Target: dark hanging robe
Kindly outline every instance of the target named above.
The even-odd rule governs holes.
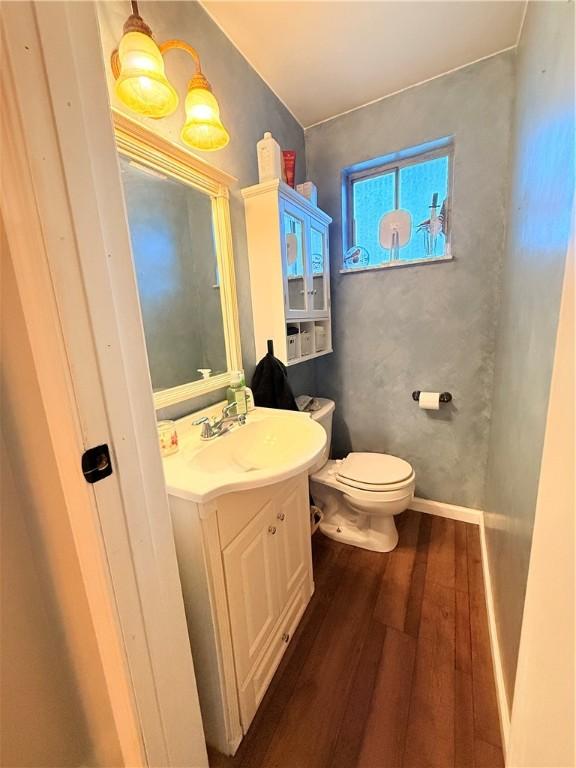
[[[268,352],[260,361],[256,368],[250,385],[254,395],[255,406],[289,410],[299,410],[287,377],[287,370],[283,363]]]

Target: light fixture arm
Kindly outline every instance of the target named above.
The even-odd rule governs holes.
[[[179,39],[170,39],[159,45],[159,50],[163,56],[167,51],[175,49],[183,50],[191,56],[195,63],[195,73],[189,83],[189,88],[204,88],[212,92],[212,88],[202,72],[199,54],[194,47]]]
[[[183,50],[191,56],[195,63],[196,73],[201,73],[201,68],[199,55],[194,47],[179,39],[171,39],[159,44],[159,50],[163,56],[167,51],[175,49]]]

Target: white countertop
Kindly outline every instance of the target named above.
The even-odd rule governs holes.
[[[247,414],[246,424],[242,426],[234,424],[228,432],[209,441],[200,440],[201,426],[192,422],[203,416],[219,416],[225,403],[217,404],[176,421],[179,441],[179,452],[162,459],[168,494],[203,504],[225,493],[257,488],[282,481],[306,471],[313,466],[325,446],[327,437],[324,429],[306,413],[256,407]]]

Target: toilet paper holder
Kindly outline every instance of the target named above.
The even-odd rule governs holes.
[[[439,401],[442,403],[448,403],[452,401],[452,394],[449,392],[443,392],[440,394]],[[421,391],[417,390],[412,392],[412,399],[418,403]]]

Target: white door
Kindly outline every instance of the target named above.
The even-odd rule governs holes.
[[[0,204],[19,289],[23,294],[41,389],[58,463],[48,470],[60,473],[68,501],[66,508],[100,653],[92,662],[105,676],[124,765],[207,766],[207,758],[156,430],[152,394],[132,263],[95,4],[18,2],[3,6],[0,18],[3,45],[2,92],[6,94],[2,125],[2,142],[11,149],[2,162],[3,181]],[[109,446],[113,473],[88,488],[80,469],[82,450],[104,444]],[[96,748],[112,737],[98,729],[98,712],[85,711]],[[85,682],[87,700],[91,703],[93,682],[83,666],[78,681],[79,695]]]
[[[281,608],[278,589],[278,524],[276,508],[272,501],[268,501],[262,509],[243,531],[233,540],[223,552],[223,558],[238,684],[242,686],[267,642]]]
[[[279,556],[278,560],[280,601],[282,608],[291,600],[305,575],[310,573],[311,565],[311,555],[308,488],[307,483],[300,480],[290,488],[287,494],[276,498],[276,515],[278,534]]]

